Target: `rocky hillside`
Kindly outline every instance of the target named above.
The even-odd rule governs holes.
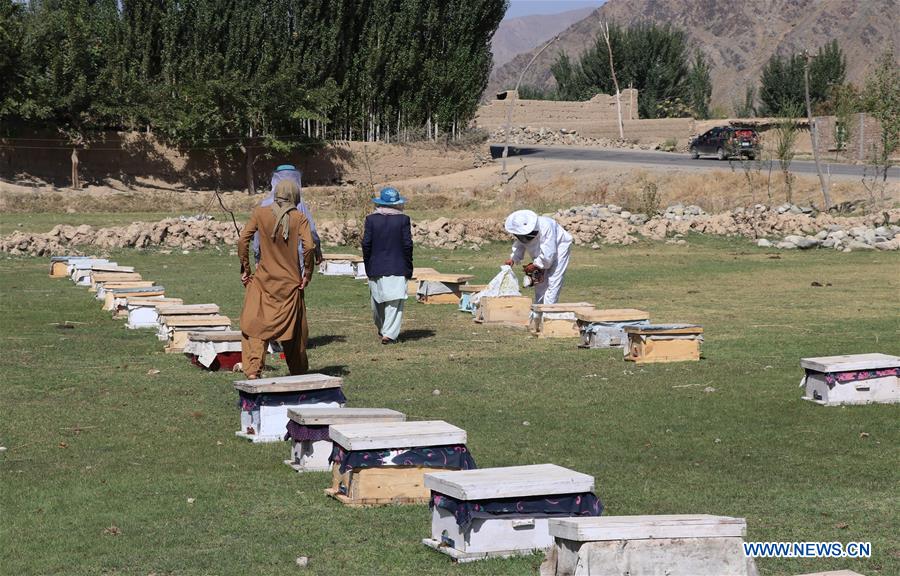
[[[583,8],[555,14],[541,14],[518,17],[503,20],[495,33],[491,43],[491,49],[493,56],[493,63],[495,69],[510,61],[517,55],[530,50],[541,45],[573,24],[582,20],[595,10],[592,8]]]
[[[557,46],[549,49],[534,62],[523,83],[547,87],[555,83],[549,68],[561,49],[571,55],[579,55],[594,43],[601,19],[628,25],[643,21],[674,25],[685,30],[692,42],[706,54],[712,66],[713,104],[731,109],[733,103],[742,100],[747,86],[757,84],[762,67],[774,53],[787,54],[805,49],[813,50],[833,39],[837,39],[848,60],[847,75],[850,82],[861,83],[874,61],[892,43],[900,49],[900,28],[897,24],[900,5],[897,0],[760,0],[752,2],[677,0],[609,0],[606,4],[563,32]],[[505,88],[511,88],[521,70],[534,53],[530,51],[519,55],[505,65],[494,69],[486,96]]]

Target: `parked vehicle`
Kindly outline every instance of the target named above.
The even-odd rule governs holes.
[[[690,154],[693,159],[697,159],[702,155],[715,155],[720,161],[732,157],[746,157],[752,161],[759,153],[759,136],[755,129],[725,126],[726,127],[716,127],[694,138],[690,144]]]

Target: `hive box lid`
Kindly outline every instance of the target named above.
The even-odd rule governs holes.
[[[438,421],[420,421],[342,424],[331,426],[329,434],[332,440],[347,450],[360,450],[402,448],[459,444],[465,444],[467,439],[465,431],[446,422]]]
[[[323,254],[322,259],[329,261],[342,261],[361,262],[364,260],[361,256],[353,254]]]
[[[477,469],[472,470],[432,473],[425,474],[425,486],[430,489],[460,500],[483,500],[500,498],[566,494],[588,492],[594,490],[594,477],[553,464],[531,465]]]
[[[114,282],[135,281],[139,281],[143,280],[141,274],[130,272],[95,272],[90,275],[92,282],[97,283]]]
[[[582,310],[576,311],[576,317],[580,320],[588,322],[619,322],[649,320],[649,312],[637,309],[626,308],[624,309],[604,309]]]
[[[152,297],[141,296],[137,297],[127,297],[127,304],[130,306],[150,306],[157,307],[169,305],[180,305],[184,301],[180,298],[168,297]]]
[[[553,518],[549,520],[549,531],[552,536],[574,541],[602,541],[635,539],[741,537],[746,535],[746,520],[742,518],[698,514],[696,515],[647,515]]]
[[[532,305],[532,310],[536,312],[545,313],[581,312],[582,311],[586,313],[591,311],[596,308],[595,305],[584,302],[577,302],[575,303],[536,304]]]
[[[338,388],[342,386],[342,378],[329,376],[317,373],[250,380],[241,380],[233,382],[235,389],[250,393],[262,393],[295,392],[332,388]]]
[[[474,275],[464,274],[432,273],[423,273],[416,277],[417,280],[422,281],[426,281],[446,283],[462,283],[474,279]]]
[[[78,270],[91,270],[94,266],[98,266],[104,264],[116,265],[116,262],[110,262],[106,259],[98,258],[87,258],[83,259],[71,260],[69,264]]]
[[[703,328],[697,325],[687,324],[659,324],[657,325],[646,325],[626,326],[624,329],[626,333],[633,334],[647,335],[662,334],[699,334],[703,333]]]
[[[92,272],[117,273],[133,273],[136,269],[132,266],[120,266],[114,263],[96,263],[91,266]]]
[[[241,341],[242,333],[238,330],[224,330],[222,331],[192,332],[188,332],[188,339],[197,342],[228,342]]]
[[[826,357],[805,358],[801,359],[801,367],[820,372],[837,372],[859,370],[867,370],[900,367],[900,357],[879,353],[868,353],[866,354],[842,355]]]
[[[154,286],[154,282],[141,280],[142,281],[111,281],[102,283],[105,290],[110,290],[124,288],[146,288]]]
[[[92,257],[86,256],[79,256],[69,255],[67,256],[51,256],[51,262],[58,262],[62,261],[67,262],[72,262],[76,260],[87,260],[92,259]]]
[[[299,407],[288,410],[288,417],[295,422],[302,425],[327,425],[369,422],[401,422],[406,420],[406,415],[398,411],[382,408],[331,408]]]
[[[428,267],[414,267],[412,279],[418,279],[419,275],[426,274],[440,274],[436,269]]]
[[[230,326],[231,322],[229,318],[225,316],[213,315],[201,315],[199,316],[188,315],[184,316],[174,316],[165,318],[165,325],[169,327],[177,327],[181,328],[186,327],[227,326]]]
[[[461,293],[476,293],[481,292],[487,289],[488,285],[480,284],[466,284],[459,287]]]
[[[162,316],[189,315],[218,314],[220,310],[217,304],[212,303],[208,304],[195,304],[191,305],[175,304],[158,307],[158,313]]]
[[[149,295],[160,295],[164,294],[165,290],[164,286],[154,285],[147,287],[134,287],[112,288],[106,287],[107,291],[114,295],[116,297],[122,297],[142,295],[146,296]]]

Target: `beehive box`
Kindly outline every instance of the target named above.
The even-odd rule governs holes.
[[[605,309],[581,310],[576,312],[577,324],[581,339],[580,348],[624,348],[628,339],[624,329],[629,326],[649,325],[649,312],[636,309],[626,308],[624,309]]]
[[[126,300],[129,297],[164,297],[165,293],[165,287],[157,285],[152,285],[148,287],[136,287],[112,288],[104,290],[104,303],[102,307],[103,310],[112,312],[114,317],[127,317]]]
[[[431,537],[423,540],[423,544],[442,552],[460,562],[524,554],[550,547],[555,543],[548,526],[549,518],[582,515],[598,516],[602,511],[602,506],[594,494],[594,477],[552,464],[541,464],[425,474],[425,484],[431,491],[432,524]]]
[[[319,272],[324,275],[333,276],[348,276],[357,277],[359,274],[360,266],[364,271],[363,259],[361,256],[350,254],[323,254],[322,261],[319,267]]]
[[[806,371],[800,385],[804,390],[803,399],[830,406],[848,404],[889,403],[900,403],[900,357],[879,353],[859,354],[801,359],[801,366]]]
[[[487,285],[475,284],[476,285],[466,284],[460,286],[460,294],[459,311],[474,314],[478,308],[472,300],[472,296],[487,289]]]
[[[475,277],[473,275],[463,274],[421,273],[417,279],[418,283],[416,295],[418,301],[427,304],[448,304],[459,305],[461,293],[460,287]]]
[[[206,315],[196,316],[189,315],[185,316],[168,316],[164,318],[161,328],[167,336],[165,352],[170,353],[182,353],[188,338],[188,334],[192,332],[210,332],[230,330],[231,322],[228,317],[217,315]]]
[[[69,262],[68,270],[71,278],[77,285],[90,286],[90,276],[93,266],[103,264],[117,265],[115,262],[111,262],[106,259],[99,258],[89,258],[91,259],[77,260]]]
[[[744,557],[743,540],[746,533],[745,519],[700,514],[695,515],[619,516],[567,518],[549,519],[549,530],[555,541],[554,549],[548,557],[550,573],[556,576],[583,576],[594,575],[615,576],[638,575],[695,576],[756,576],[757,572],[752,558]]]
[[[575,303],[533,304],[529,328],[533,335],[543,338],[576,338],[580,337],[577,314],[579,312],[588,312],[595,309],[594,305],[584,302]]]
[[[223,331],[201,332],[188,332],[183,352],[194,365],[212,371],[230,371],[242,360],[242,335],[240,331],[234,330],[225,330]]]
[[[141,274],[134,272],[132,267],[119,267],[122,271],[97,271],[95,267],[90,274],[90,292],[96,292],[98,285],[107,282],[122,282],[143,281]]]
[[[158,329],[158,325],[159,316],[157,311],[159,307],[165,306],[182,305],[184,301],[180,298],[160,297],[128,297],[126,300],[126,306],[128,317],[126,327],[130,329],[136,329],[149,328]]]
[[[425,473],[460,468],[456,463],[472,460],[465,447],[467,437],[465,431],[443,421],[418,421],[414,422],[401,422],[342,424],[330,426],[329,433],[335,446],[332,455],[332,486],[324,492],[328,495],[350,506],[369,506],[428,502],[429,491],[424,484]],[[354,458],[364,461],[365,465],[354,465]],[[340,461],[335,460],[335,453],[341,457]],[[421,456],[432,455],[431,459]]]
[[[333,446],[329,433],[329,426],[339,424],[397,422],[406,420],[406,415],[398,411],[381,408],[335,408],[301,407],[288,410],[288,436],[291,443],[290,458],[284,462],[298,472],[321,471],[331,471],[330,458]]]
[[[234,381],[234,388],[238,391],[241,429],[234,434],[257,443],[282,441],[286,430],[289,409],[303,407],[339,408],[346,402],[342,389],[342,378],[320,374],[306,374],[290,376],[260,379]]]
[[[170,337],[170,331],[167,324],[167,318],[175,319],[179,317],[190,316],[198,317],[205,316],[215,316],[219,314],[219,308],[217,304],[211,303],[206,304],[180,305],[173,304],[158,307],[157,312],[158,338],[162,341],[167,341]]]
[[[150,281],[141,280],[139,281],[118,281],[97,283],[96,286],[95,298],[101,301],[105,301],[107,290],[113,289],[134,288],[148,288],[154,286],[154,282]]]
[[[412,277],[407,280],[407,294],[410,296],[415,296],[418,288],[418,276],[426,274],[439,274],[438,271],[433,268],[427,267],[414,267]]]
[[[74,262],[79,261],[89,260],[91,257],[75,256],[70,255],[68,256],[52,256],[50,260],[50,265],[49,276],[55,278],[62,278],[71,276],[70,267]]]
[[[531,298],[527,296],[500,296],[496,297],[480,297],[474,316],[475,322],[487,324],[500,324],[527,329],[530,322],[532,302]]]
[[[625,360],[637,363],[657,363],[687,361],[700,361],[700,348],[703,337],[703,330],[701,326],[686,324],[662,324],[660,325],[628,326],[624,328],[628,337],[628,346],[625,351]]]

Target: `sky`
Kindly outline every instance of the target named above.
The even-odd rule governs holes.
[[[602,5],[605,0],[510,0],[510,5],[504,17],[506,19],[535,14],[553,14],[588,7],[598,7]]]

